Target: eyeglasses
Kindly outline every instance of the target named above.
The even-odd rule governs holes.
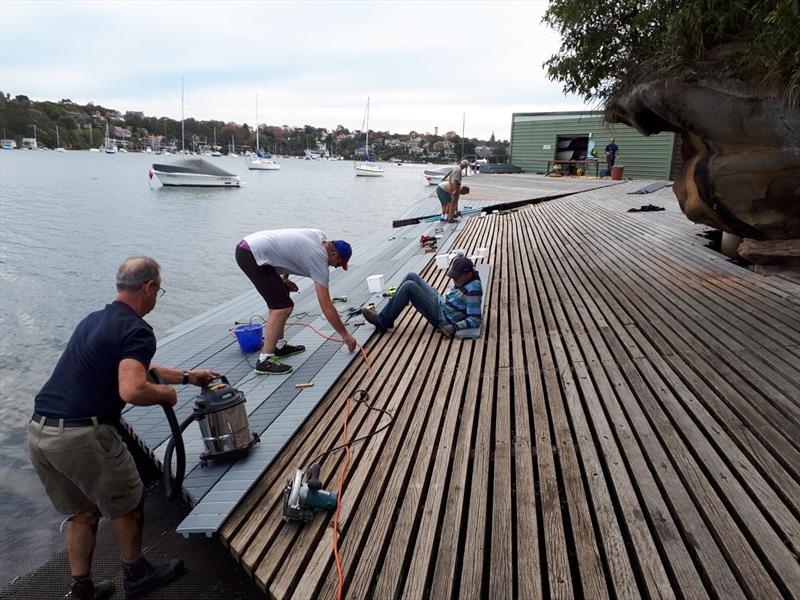
[[[166,292],[166,290],[159,285],[158,286],[157,297],[160,298],[164,296]],[[155,283],[155,281],[151,281],[151,283]]]

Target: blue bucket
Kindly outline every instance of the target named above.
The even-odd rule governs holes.
[[[261,348],[263,339],[263,323],[251,323],[237,326],[233,331],[243,353],[248,353],[255,352]]]

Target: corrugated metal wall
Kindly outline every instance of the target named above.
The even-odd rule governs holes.
[[[604,148],[613,135],[619,148],[616,165],[625,166],[624,177],[636,179],[669,179],[675,136],[672,132],[646,137],[627,125],[606,123],[599,112],[581,113],[513,113],[512,120],[510,162],[526,172],[545,172],[546,161],[555,159],[557,135],[591,135],[596,140],[597,156],[601,161],[601,170],[605,168]]]

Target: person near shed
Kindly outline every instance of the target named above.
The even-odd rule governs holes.
[[[458,213],[458,200],[461,195],[465,195],[469,193],[469,186],[461,186],[462,176],[462,171],[468,168],[469,164],[467,160],[462,160],[459,164],[452,168],[451,172],[436,186],[436,193],[442,208],[442,213],[440,219],[441,221],[455,222],[457,211]]]
[[[255,370],[257,374],[284,375],[292,373],[293,367],[280,359],[305,351],[305,346],[288,344],[284,336],[285,325],[294,308],[290,293],[299,291],[297,284],[289,279],[289,274],[309,277],[314,281],[317,298],[323,314],[351,352],[356,348],[355,338],[349,333],[332,301],[329,290],[329,267],[341,267],[346,271],[352,252],[350,244],[342,240],[327,241],[325,233],[317,229],[281,229],[259,231],[248,235],[236,245],[235,255],[238,266],[250,280],[267,304],[268,311],[262,348]]]
[[[89,314],[76,327],[52,374],[35,398],[34,414],[28,425],[28,445],[29,457],[55,509],[67,516],[66,549],[72,580],[70,598],[75,599],[108,599],[115,591],[111,581],[93,583],[91,569],[99,518],[110,518],[124,564],[123,586],[127,597],[134,597],[165,584],[181,574],[184,565],[180,558],[153,564],[144,557],[142,544],[144,489],[133,458],[119,433],[121,413],[126,404],[145,406],[160,404],[171,406],[177,402],[176,389],[169,384],[205,385],[219,374],[208,370],[182,370],[150,365],[157,346],[153,330],[142,318],[154,309],[158,298],[163,292],[159,265],[153,258],[139,256],[129,258],[119,267],[116,277],[117,298],[101,310]],[[165,384],[160,386],[147,380],[150,367],[156,369]]]
[[[452,261],[447,274],[452,280],[452,286],[445,294],[440,294],[416,273],[408,273],[399,287],[384,308],[378,313],[372,308],[362,308],[362,315],[381,332],[391,329],[403,309],[410,303],[432,325],[447,338],[452,337],[457,330],[480,327],[481,320],[481,306],[483,294],[482,283],[472,261],[468,258],[460,256]]]
[[[607,164],[607,172],[608,176],[611,176],[611,170],[615,163],[617,155],[619,150],[618,146],[615,142],[615,137],[611,137],[610,143],[605,146],[605,152]]]

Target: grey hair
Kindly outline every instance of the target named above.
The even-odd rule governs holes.
[[[128,258],[122,263],[118,269],[116,277],[116,287],[118,292],[136,292],[148,281],[160,281],[160,265],[152,258],[145,256],[134,256]]]

